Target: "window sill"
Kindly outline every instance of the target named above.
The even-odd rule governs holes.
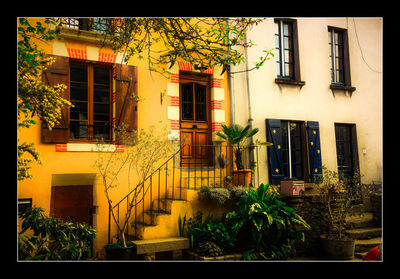
[[[331,84],[330,87],[330,89],[335,90],[349,91],[351,93],[357,89],[354,87],[344,85],[336,84]]]
[[[305,85],[305,82],[303,81],[292,80],[290,79],[276,78],[275,81],[275,83],[279,84],[292,85],[296,86],[300,86],[300,88]]]
[[[100,145],[93,143],[68,143],[66,144],[56,144],[56,152],[124,152],[125,147],[123,146],[125,145],[111,144],[98,144]]]

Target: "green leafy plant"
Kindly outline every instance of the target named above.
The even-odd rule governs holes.
[[[220,247],[223,252],[226,253],[230,251],[235,247],[236,239],[236,234],[233,233],[229,225],[225,224],[224,219],[219,220],[214,218],[209,214],[207,218],[203,222],[203,214],[199,210],[193,218],[189,218],[187,226],[187,232],[188,236],[191,241],[191,248],[196,251],[199,247],[201,243],[207,242],[211,242]]]
[[[222,124],[222,133],[217,131],[216,135],[222,138],[228,142],[228,143],[234,147],[235,159],[235,163],[238,170],[244,169],[242,158],[242,153],[244,146],[245,140],[255,135],[259,130],[258,128],[252,129],[250,125],[248,125],[244,128],[238,124],[234,124],[230,126],[225,126],[227,125]]]
[[[40,208],[33,207],[28,209],[19,215],[22,219],[22,229],[18,236],[19,240],[18,245],[18,256],[20,260],[83,260],[91,256],[91,250],[92,240],[95,238],[96,232],[92,227],[85,223],[81,223],[63,222],[56,218],[48,217],[43,214],[44,210]],[[31,230],[32,234],[26,232]]]
[[[245,146],[246,140],[252,137],[259,132],[258,128],[251,129],[250,125],[243,127],[237,124],[232,124],[234,125],[228,126],[222,124],[222,133],[217,131],[216,135],[222,138],[228,142],[228,143],[234,147],[235,159],[235,163],[238,170],[244,169],[242,158],[242,153]],[[256,141],[256,144],[264,145],[268,146],[273,144],[272,143],[266,142],[260,142]]]
[[[238,209],[235,211],[228,212],[225,216],[226,221],[231,227],[233,233],[237,234],[238,241],[245,250],[253,249],[254,253],[264,253],[267,257],[275,259],[286,259],[292,256],[295,251],[295,245],[296,241],[304,241],[303,229],[309,229],[310,227],[295,210],[278,199],[278,193],[267,184],[261,184],[256,191],[250,188],[247,195],[242,196],[237,203]]]

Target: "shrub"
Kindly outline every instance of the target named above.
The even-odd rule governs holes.
[[[82,260],[91,257],[91,248],[92,240],[95,238],[96,232],[93,228],[85,223],[79,223],[63,222],[56,218],[50,217],[43,215],[43,208],[29,208],[19,216],[23,219],[21,232],[19,233],[18,256],[20,260]],[[29,230],[33,231],[33,235],[26,233]]]
[[[192,249],[197,250],[201,243],[207,242],[211,242],[220,247],[223,252],[227,252],[231,250],[235,247],[236,239],[236,234],[233,234],[229,226],[222,220],[214,219],[210,213],[203,223],[203,213],[198,211],[195,216],[187,221],[187,234],[190,240],[191,246]]]
[[[236,205],[238,206],[237,211],[228,212],[225,216],[225,222],[231,227],[232,233],[236,234],[240,245],[243,249],[255,251],[253,253],[259,253],[264,252],[268,258],[279,259],[285,259],[290,258],[294,253],[296,240],[304,241],[304,235],[303,230],[311,227],[297,214],[293,208],[286,206],[286,204],[278,199],[278,193],[274,191],[269,191],[269,185],[261,184],[256,191],[250,188],[247,195],[242,196]]]

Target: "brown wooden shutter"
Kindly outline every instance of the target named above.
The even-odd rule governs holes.
[[[115,71],[116,77],[116,125],[117,127],[123,123],[127,124],[127,131],[130,132],[137,130],[137,101],[135,97],[137,94],[137,67],[128,65],[120,64],[116,64],[116,73]]]
[[[43,75],[43,80],[45,84],[52,86],[59,84],[63,84],[67,86],[67,89],[63,90],[60,96],[64,99],[69,100],[69,58],[64,56],[48,55],[56,59],[54,63],[47,68]],[[42,122],[41,131],[41,137],[42,143],[67,143],[69,135],[68,107],[64,106],[61,109],[61,119],[59,120],[59,124],[54,126],[51,131],[48,129],[46,124]]]

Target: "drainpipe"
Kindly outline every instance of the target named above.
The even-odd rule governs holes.
[[[248,105],[249,117],[248,122],[252,130],[252,127],[253,129],[252,123],[254,119],[252,118],[251,99],[251,94],[249,81],[249,77],[248,56],[247,47],[246,46],[244,50],[245,52],[246,73],[246,81],[247,85],[248,101]],[[245,41],[245,45],[247,45],[247,35],[245,32],[244,37]],[[253,145],[253,138],[251,138],[251,145]]]
[[[228,73],[228,81],[229,85],[230,101],[230,110],[231,124],[234,124],[235,122],[234,115],[233,94],[233,90],[232,86],[233,86],[232,80],[231,67],[229,64]],[[227,25],[229,29],[229,19],[227,19]],[[228,51],[232,50],[231,49],[230,45],[229,47],[228,45]],[[229,37],[229,34],[228,35]]]
[[[248,98],[248,105],[249,117],[248,122],[250,126],[251,129],[253,129],[252,121],[253,123],[253,121],[251,105],[251,93],[249,81],[249,76],[248,57],[248,53],[247,48],[246,46],[244,50],[245,52],[246,73],[246,79]],[[252,183],[254,175],[255,175],[255,171],[257,164],[257,163],[254,158],[255,158],[254,154],[255,148],[253,137],[251,137],[250,140],[250,147],[249,151],[250,159],[250,166],[252,170],[251,175],[251,183]],[[244,34],[245,45],[247,45],[247,33]],[[257,186],[259,185],[254,185]]]

